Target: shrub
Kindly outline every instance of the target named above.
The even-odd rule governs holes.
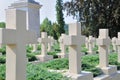
[[[0,51],[4,56],[6,53],[6,47],[5,46],[1,48],[0,47]]]
[[[6,68],[4,64],[0,64],[0,80],[5,80],[5,68]]]
[[[31,53],[33,49],[33,47],[28,45],[27,44],[26,49],[27,53]]]
[[[0,56],[0,64],[4,64],[6,61],[6,57],[4,56]]]
[[[37,50],[41,50],[41,45],[40,44],[37,46]]]
[[[46,54],[51,55],[54,57],[52,58],[58,58],[57,53],[55,52],[49,52]]]
[[[43,68],[38,64],[38,65],[29,64],[27,68],[27,80],[65,80],[68,78],[64,78],[61,74],[53,72],[50,72]]]
[[[36,58],[34,53],[27,53],[28,62],[29,61],[34,61],[38,59]]]
[[[64,58],[62,59],[58,59],[52,60],[48,62],[42,64],[43,67],[46,68],[58,70],[64,69],[68,69],[68,59]]]

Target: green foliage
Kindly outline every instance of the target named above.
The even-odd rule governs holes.
[[[40,64],[32,65],[34,64],[28,64],[27,67],[27,80],[68,80],[68,79],[64,77],[60,74],[59,73],[51,72],[47,71],[47,70],[40,66]],[[5,68],[6,68],[4,64],[3,64],[1,65],[0,66],[0,80],[5,80]]]
[[[38,64],[38,65],[29,64],[27,67],[27,80],[65,80],[65,79],[62,75],[58,73],[50,72],[45,69]]]
[[[82,47],[81,52],[87,53],[86,52],[89,50],[85,47]]]
[[[96,53],[96,55],[87,55],[82,57],[82,70],[87,71],[89,71],[93,73],[94,77],[98,76],[98,75],[102,74],[102,73],[101,69],[100,69],[96,67],[99,63],[99,57]],[[69,63],[68,59],[64,58],[66,59],[59,59],[48,61],[50,62],[42,63],[41,66],[43,66],[45,68],[59,70],[64,69],[68,69],[68,63]],[[120,63],[117,62],[117,54],[113,53],[115,54],[110,54],[109,57],[109,61],[110,65],[117,65],[118,69],[120,69]]]
[[[52,55],[54,59],[55,58],[58,58],[57,53],[53,51],[54,52],[49,52],[46,54],[51,55]]]
[[[118,0],[71,0],[66,2],[65,1],[64,8],[67,12],[67,15],[72,15],[77,18],[80,22],[85,21],[86,29],[83,33],[87,35],[89,35],[87,34],[95,36],[97,37],[98,35],[99,29],[102,28],[108,28],[110,33],[110,37],[112,37],[117,36],[117,32],[119,32],[120,30],[119,25],[120,27],[119,21],[120,23],[120,1]]]
[[[96,44],[95,47],[94,46],[93,51],[97,51],[96,52],[98,51],[98,46]]]
[[[4,45],[1,49],[0,47],[0,51],[4,56],[6,53],[6,47]]]
[[[0,80],[5,80],[5,68],[6,68],[4,64],[0,64]]]
[[[63,8],[62,4],[63,6],[63,1],[61,0],[56,0],[56,11],[57,15],[56,13],[57,18],[57,22],[59,26],[59,34],[62,35],[60,34],[65,33],[64,27],[65,25],[63,11],[62,12]]]
[[[27,57],[29,62],[32,61],[34,61],[38,59],[35,57],[35,53],[27,53]]]
[[[82,63],[89,64],[95,66],[97,66],[99,62],[99,56],[97,55],[85,55],[87,56],[83,56],[82,59]]]
[[[37,46],[37,50],[41,50],[41,45],[40,44]]]
[[[57,23],[53,23],[53,36],[57,41],[60,36],[60,31],[59,33],[60,27]]]
[[[117,60],[118,60],[117,56],[118,58],[117,54],[118,55],[117,53],[112,53],[110,54],[109,55],[109,64],[112,65],[117,65],[117,69],[120,70],[120,62],[119,64]]]
[[[57,53],[61,51],[59,45],[58,41],[56,44],[54,44],[53,48],[56,53]]]
[[[94,74],[94,77],[99,75],[102,74],[102,71],[98,68],[95,67],[97,66],[99,62],[98,57],[98,55],[92,56],[94,55],[89,56],[91,55],[82,57],[82,70],[86,71],[90,71],[91,72]],[[41,66],[43,66],[45,68],[57,70],[68,69],[68,64],[69,66],[68,62],[69,63],[68,59],[64,58],[65,59],[58,59],[54,60],[41,64]]]
[[[27,53],[31,53],[33,49],[33,46],[31,46],[27,45],[26,48]]]
[[[5,28],[6,26],[5,22],[0,22],[0,28]]]
[[[40,31],[43,32],[47,32],[48,35],[52,35],[53,34],[52,25],[51,21],[47,18],[45,18],[42,23],[40,27]]]
[[[52,60],[48,62],[42,64],[43,67],[45,68],[57,70],[68,69],[68,59],[64,58],[65,59],[58,59]]]
[[[0,64],[4,64],[6,61],[6,57],[4,56],[0,56]]]

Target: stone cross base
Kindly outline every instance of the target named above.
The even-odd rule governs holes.
[[[109,78],[110,80],[109,75],[101,75],[96,77],[95,76],[94,80],[109,80]]]
[[[105,68],[101,68],[103,72],[103,75],[98,76],[93,79],[95,80],[120,80],[120,72],[117,71],[117,67],[113,65],[109,65],[111,66]]]
[[[36,55],[36,58],[41,62],[45,62],[53,59],[53,56],[51,55]]]
[[[115,74],[117,71],[117,67],[113,65],[108,66],[110,67],[101,68],[104,74],[108,75]]]
[[[89,56],[89,54],[95,54],[95,51],[87,51]]]
[[[120,72],[116,72],[115,74],[109,75],[101,75],[94,78],[94,80],[120,80]]]
[[[93,80],[93,74],[90,72],[88,72],[82,71],[81,74],[76,74],[68,73],[64,74],[69,78],[71,78],[71,80]]]
[[[57,56],[58,54],[58,58],[68,58],[68,54],[58,53]]]

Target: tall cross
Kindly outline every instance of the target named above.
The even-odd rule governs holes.
[[[73,24],[75,23],[69,25],[69,36],[66,36],[65,40],[64,38],[64,44],[69,46],[69,72],[75,74],[80,74],[81,72],[81,55],[82,57],[81,50],[81,45],[85,43],[85,37],[81,36],[81,24],[77,22],[78,23]]]
[[[108,29],[100,29],[99,32],[99,38],[97,39],[97,43],[99,47],[99,58],[100,60],[99,65],[101,68],[110,66],[107,64],[109,63],[108,60],[108,49],[111,41],[108,35]]]
[[[6,80],[26,80],[26,60],[27,62],[26,55],[26,44],[32,43],[36,43],[37,41],[35,33],[26,30],[26,12],[24,11],[13,9],[9,9],[7,10],[6,11],[6,29],[0,29],[0,44],[5,44],[6,46]]]

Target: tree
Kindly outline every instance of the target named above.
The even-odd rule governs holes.
[[[6,26],[5,22],[0,22],[0,28],[5,28]]]
[[[74,17],[78,17],[79,15],[79,19],[77,20],[81,21],[84,20],[85,22],[86,28],[90,30],[90,32],[88,33],[92,34],[92,35],[97,37],[98,36],[98,32],[100,31],[97,31],[101,28],[108,28],[110,32],[110,37],[117,36],[117,32],[119,32],[120,30],[119,26],[120,28],[120,1],[118,0],[72,0],[70,1],[69,1],[65,3],[64,4],[64,10],[68,11],[67,12],[67,15],[73,15]],[[87,28],[88,27],[90,28]]]
[[[52,31],[52,25],[51,21],[47,18],[45,18],[42,23],[40,27],[40,31],[43,32],[47,32],[48,35],[52,35],[53,34]]]
[[[59,31],[60,27],[57,23],[53,23],[53,34],[52,34],[54,38],[54,39],[59,40],[57,39],[61,36],[60,35]]]
[[[61,0],[57,0],[56,3],[56,8],[57,16],[56,14],[57,18],[57,22],[59,26],[59,31],[58,31],[61,36],[61,33],[65,33],[64,27],[65,25],[63,14],[63,1]]]

